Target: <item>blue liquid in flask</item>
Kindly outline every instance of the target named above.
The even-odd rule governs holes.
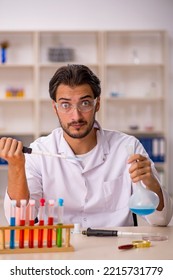
[[[130,208],[131,211],[136,214],[141,216],[145,215],[143,216],[151,214],[157,209],[153,208]]]
[[[136,184],[137,186],[136,190],[130,198],[129,203],[129,207],[132,212],[138,215],[139,215],[143,216],[152,214],[157,208],[159,203],[159,198],[157,194],[152,191],[147,189],[142,186],[140,182],[138,182]]]

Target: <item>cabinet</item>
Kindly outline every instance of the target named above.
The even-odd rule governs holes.
[[[36,51],[35,46],[35,37],[33,32],[0,32],[0,43],[7,41],[9,45],[6,51],[7,53],[7,58],[6,63],[0,63],[0,119],[1,117],[0,126],[0,135],[14,135],[22,138],[26,136],[33,139],[34,135],[36,119],[36,110],[35,106],[36,102],[35,94],[36,90],[36,81],[35,77],[36,67],[35,55]],[[20,90],[21,88],[24,92],[24,97],[6,97],[6,92],[10,90],[15,91]]]
[[[161,175],[167,173],[166,161],[163,155],[168,155],[168,144],[165,151],[165,143],[168,135],[167,130],[168,125],[167,112],[167,34],[163,31],[150,31],[139,31],[30,31],[0,32],[0,44],[6,40],[9,44],[7,51],[7,59],[5,63],[0,63],[0,135],[11,136],[22,140],[26,146],[37,137],[47,134],[58,125],[58,121],[54,114],[48,92],[48,85],[50,79],[58,67],[70,63],[87,64],[99,77],[102,84],[102,94],[101,109],[97,116],[98,119],[104,128],[121,130],[134,135],[142,141],[150,140],[150,149],[152,139],[161,141],[162,145],[162,156],[161,160],[157,157],[158,162],[157,165]],[[58,49],[65,50],[72,50],[72,55],[70,56],[55,58],[50,56],[50,49]],[[7,97],[5,95],[9,88],[19,89],[23,89],[24,97]],[[154,148],[154,156],[156,156],[157,148],[156,140],[152,145]]]
[[[168,123],[167,114],[168,110],[167,83],[167,62],[168,58],[167,51],[167,34],[163,31],[108,31],[104,32],[103,47],[103,68],[104,86],[103,117],[103,126],[110,129],[117,129],[136,136],[142,143],[155,163],[160,174],[163,184],[168,185],[165,180],[168,176],[167,160],[168,154],[167,138],[168,138]]]

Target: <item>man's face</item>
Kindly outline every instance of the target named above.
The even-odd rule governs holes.
[[[96,104],[92,106],[89,111],[80,110],[80,108],[88,104],[93,104],[94,100],[94,95],[90,86],[86,84],[74,87],[67,86],[62,84],[58,88],[56,94],[56,101],[58,105],[57,108],[55,102],[53,102],[54,108],[59,119],[60,124],[65,134],[67,134],[69,137],[78,139],[83,138],[89,134],[93,127],[96,112],[99,110],[100,100],[101,99],[97,98]],[[67,108],[72,106],[71,110],[63,111],[62,108]]]

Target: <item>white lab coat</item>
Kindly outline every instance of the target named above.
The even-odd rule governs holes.
[[[136,138],[117,131],[102,130],[97,121],[95,124],[99,129],[97,132],[97,145],[87,158],[87,162],[84,169],[79,161],[55,158],[47,156],[33,155],[26,155],[26,172],[31,198],[36,200],[36,216],[38,213],[39,201],[42,196],[47,200],[52,199],[56,200],[55,215],[55,222],[57,222],[57,202],[58,198],[64,198],[64,223],[80,223],[82,228],[95,227],[132,226],[133,222],[132,214],[129,209],[129,199],[133,191],[133,188],[128,170],[130,166],[127,164],[128,154],[126,147],[128,145],[133,145],[135,153],[139,153],[148,156],[142,145]],[[32,149],[38,151],[38,150],[53,153],[64,153],[69,156],[74,156],[73,152],[63,137],[63,132],[61,128],[57,128],[49,135],[45,137],[41,137],[31,144]],[[165,207],[162,211],[156,211],[152,214],[145,217],[150,224],[159,225],[167,225],[172,217],[173,207],[169,196],[165,190],[163,190]],[[10,199],[6,193],[5,202],[5,214],[9,220],[9,205]],[[153,173],[158,176],[153,163],[152,164]],[[48,215],[47,208],[46,209],[46,215]]]

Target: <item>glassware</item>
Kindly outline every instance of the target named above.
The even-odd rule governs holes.
[[[141,182],[140,181],[134,184],[136,185],[136,186],[134,194],[130,197],[129,203],[129,207],[132,212],[138,215],[148,215],[154,212],[156,209],[159,203],[159,199],[158,195],[154,192],[143,187]]]
[[[149,190],[143,186],[141,181],[135,183],[135,190],[129,200],[129,207],[132,212],[138,215],[148,215],[154,212],[158,206],[159,202],[159,198],[157,194],[154,192],[150,190]],[[133,153],[133,146],[130,145],[126,147],[129,155],[130,157]]]

